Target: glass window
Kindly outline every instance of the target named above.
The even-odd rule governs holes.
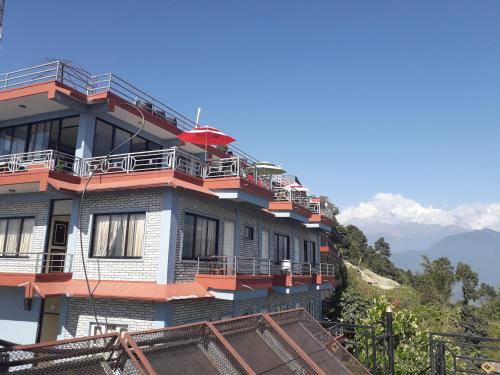
[[[98,119],[97,118],[94,139],[94,143],[93,156],[100,156],[107,155],[111,150],[130,138],[134,134],[115,126]],[[115,154],[119,154],[133,152],[149,151],[162,149],[162,146],[154,142],[146,140],[142,137],[136,136],[130,141],[124,144],[118,149],[113,152]]]
[[[13,129],[11,128],[0,129],[0,155],[6,155],[10,154],[11,147],[12,141],[12,133]]]
[[[304,241],[304,262],[306,262],[314,264],[316,263],[316,246],[315,242],[311,241]]]
[[[75,152],[78,128],[79,116],[64,118],[38,122],[27,125],[17,126],[6,128],[0,130],[0,155],[38,151],[52,149],[71,154]]]
[[[245,226],[245,230],[244,235],[246,240],[254,240],[254,228],[250,226]]]
[[[143,252],[145,229],[145,213],[124,213],[122,214],[113,214],[95,215],[93,230],[93,241],[91,255],[93,257],[141,257]]]
[[[97,120],[96,125],[94,137],[93,152],[93,156],[100,156],[107,155],[111,150],[113,134],[113,127],[110,125],[101,121]]]
[[[275,234],[275,251],[276,261],[280,262],[281,260],[290,259],[290,241],[289,236],[277,234]]]
[[[73,117],[69,118],[66,118],[62,120],[60,132],[60,141],[59,146],[57,149],[62,152],[69,154],[74,155],[76,148],[77,139],[78,131],[78,118]]]
[[[11,152],[9,153],[21,153],[25,152],[26,144],[26,142],[28,138],[28,126],[18,126],[14,128],[11,148]]]
[[[145,139],[137,137],[135,137],[132,141],[131,149],[130,152],[139,152],[146,151],[147,149],[147,142]]]
[[[190,214],[186,214],[184,221],[183,252],[182,250],[183,259],[195,259],[199,257],[215,256],[217,252],[218,226],[218,221],[216,220],[200,216]]]
[[[117,147],[119,147],[112,153],[115,154],[120,154],[129,153],[130,151],[130,142],[128,141],[132,134],[121,129],[114,127],[113,147],[114,150]],[[124,144],[122,143],[125,142]]]
[[[7,255],[17,255],[29,252],[31,248],[34,225],[34,217],[28,217],[26,218],[20,218],[0,219],[0,254]]]

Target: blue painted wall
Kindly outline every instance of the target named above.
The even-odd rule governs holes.
[[[32,309],[26,312],[23,307],[24,297],[24,288],[12,287],[0,287],[0,338],[9,341],[21,344],[30,344],[35,343],[37,333],[38,321],[40,314],[41,302],[40,298],[33,298]]]

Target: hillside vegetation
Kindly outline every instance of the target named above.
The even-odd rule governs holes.
[[[363,232],[354,226],[338,228],[344,239],[340,249],[345,261],[340,270],[342,285],[331,300],[328,314],[330,319],[357,324],[375,324],[379,333],[383,331],[383,314],[389,306],[394,310],[396,374],[415,374],[425,369],[429,362],[428,355],[428,332],[443,332],[482,336],[500,337],[500,291],[484,283],[479,284],[479,277],[468,264],[462,263],[453,266],[448,258],[442,257],[432,261],[424,256],[421,261],[423,272],[417,273],[397,268],[390,260],[390,246],[383,238],[379,238],[373,245],[369,245]],[[452,290],[457,285],[461,290],[461,299],[454,303],[451,298]],[[500,353],[492,353],[497,357]]]

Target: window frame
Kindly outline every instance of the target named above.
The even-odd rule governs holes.
[[[274,233],[274,244],[275,248],[274,249],[276,250],[274,256],[275,254],[275,261],[279,263],[283,260],[291,260],[290,258],[291,252],[290,245],[291,247],[290,240],[290,236],[279,233]],[[279,239],[280,237],[287,238],[287,244],[286,253],[286,257],[281,259],[280,258],[279,254],[280,252],[278,244],[279,244]]]
[[[314,241],[304,240],[303,244],[304,262],[309,263],[315,265],[316,263],[316,242]],[[311,258],[313,259],[309,259],[309,250],[311,250]],[[310,249],[308,245],[312,245]]]
[[[197,219],[200,218],[206,219],[210,221],[214,221],[216,224],[215,249],[215,254],[210,256],[219,256],[219,230],[220,220],[210,217],[190,212],[185,212],[184,215],[183,234],[181,250],[181,260],[184,261],[184,260],[189,261],[196,260],[197,258],[195,255],[196,231]],[[191,256],[186,258],[184,254],[185,228],[185,216],[190,216],[194,217],[193,235],[192,242]],[[208,224],[207,226],[207,232],[208,230]]]
[[[36,216],[25,215],[27,216],[20,216],[0,217],[0,220],[7,220],[7,225],[5,231],[6,234],[8,233],[9,225],[10,220],[17,220],[21,219],[21,223],[19,227],[18,239],[16,247],[16,252],[10,253],[5,253],[5,248],[7,241],[7,235],[5,236],[3,246],[3,250],[0,254],[0,258],[29,258],[29,255],[31,252],[33,244],[33,237],[36,225]],[[34,223],[33,224],[32,240],[31,242],[29,251],[26,253],[21,253],[19,250],[22,238],[22,232],[24,225],[24,221],[27,219],[33,219]]]
[[[29,152],[30,145],[32,141],[32,135],[34,134],[32,130],[33,126],[42,123],[50,122],[49,132],[49,145],[47,145],[47,149],[59,151],[61,144],[61,132],[63,120],[70,118],[78,118],[78,123],[79,124],[64,128],[79,127],[80,125],[80,115],[67,115],[69,116],[51,118],[43,120],[29,122],[10,126],[0,127],[0,131],[8,130],[11,132],[10,136],[13,137],[13,133],[16,128],[25,126],[27,127],[25,140],[23,153]],[[55,148],[49,147],[50,143],[50,139],[53,127],[52,122],[57,122],[58,131],[57,132],[57,142]],[[11,145],[10,143],[9,153],[4,155],[13,154],[12,149],[13,143],[11,138]],[[75,151],[77,145],[75,143]],[[36,150],[31,152],[37,152]]]
[[[96,213],[92,215],[92,225],[91,232],[88,259],[142,259],[144,255],[146,239],[147,219],[147,211],[128,211],[126,212]],[[127,219],[125,239],[124,249],[126,250],[128,246],[129,234],[129,221],[131,215],[144,214],[144,218],[145,222],[144,227],[144,237],[142,241],[142,247],[141,256],[108,256],[110,255],[102,256],[98,256],[94,255],[94,245],[96,225],[95,226],[97,217],[102,216],[109,216],[110,218],[108,225],[110,225],[112,215],[113,216],[117,216],[124,215],[127,214]],[[109,239],[108,237],[106,253],[109,254]]]
[[[247,240],[251,241],[255,240],[255,227],[249,225],[245,225],[244,228],[244,239]],[[247,231],[248,229],[248,233]]]
[[[97,157],[104,156],[107,154],[99,155],[94,155],[94,148],[95,142],[97,135],[97,131],[98,123],[101,122],[111,127],[112,129],[110,141],[110,148],[108,152],[114,149],[113,143],[115,143],[116,129],[124,132],[129,134],[130,138],[134,133],[130,131],[112,123],[101,118],[96,118],[94,126],[94,140],[92,150],[92,157]],[[159,150],[163,149],[163,146],[154,141],[150,140],[147,138],[141,136],[137,136],[133,139],[143,139],[146,143],[146,151],[132,151],[132,146],[133,142],[129,139],[128,143],[129,151],[126,153],[132,153],[150,151]],[[149,145],[151,144],[156,146],[159,148],[149,150]],[[123,154],[124,153],[119,153],[115,155]]]

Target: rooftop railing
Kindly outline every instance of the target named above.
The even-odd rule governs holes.
[[[0,91],[4,91],[46,82],[57,81],[85,95],[91,95],[108,92],[115,94],[139,108],[173,124],[183,130],[188,130],[197,125],[193,121],[162,102],[112,73],[94,75],[83,69],[62,61],[51,61],[46,63],[6,73],[0,74]],[[253,162],[258,162],[253,157],[237,147],[233,145],[229,147],[234,154]]]

